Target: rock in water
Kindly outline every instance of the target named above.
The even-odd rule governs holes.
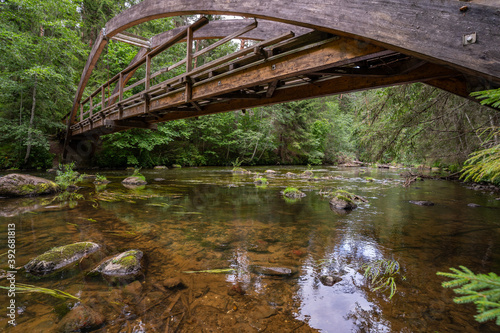
[[[319,278],[322,284],[326,286],[332,286],[337,283],[343,280],[339,277],[335,276],[322,276]]]
[[[121,282],[126,283],[134,280],[144,272],[142,272],[143,264],[142,266],[143,252],[139,250],[130,250],[105,260],[96,267],[93,271],[101,274],[111,282]]]
[[[341,210],[352,210],[356,208],[357,208],[357,206],[355,202],[348,198],[340,195],[334,197],[330,200],[330,204],[333,208]]]
[[[60,190],[59,186],[54,182],[38,177],[20,174],[10,174],[0,178],[0,196],[9,197],[33,196],[56,193]]]
[[[138,177],[134,176],[130,176],[122,181],[122,184],[131,185],[135,186],[146,185],[147,183],[146,181]]]
[[[481,205],[473,203],[470,203],[466,206],[476,208],[478,207],[481,207]]]
[[[249,266],[250,271],[256,274],[263,275],[278,277],[289,277],[297,273],[296,269],[285,267],[270,267],[264,266],[253,265]]]
[[[103,315],[95,311],[89,307],[81,304],[72,309],[60,322],[58,325],[58,332],[77,332],[86,331],[97,328],[104,323],[105,319]]]
[[[429,201],[420,201],[410,200],[409,203],[422,206],[433,206],[434,204],[433,202]]]
[[[97,251],[100,247],[98,244],[90,242],[81,242],[73,244],[57,247],[50,250],[37,257],[24,266],[27,272],[36,275],[44,275],[55,271],[61,268],[66,267],[87,255]]]

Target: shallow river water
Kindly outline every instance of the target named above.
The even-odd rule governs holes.
[[[81,241],[93,241],[103,246],[103,257],[131,249],[143,250],[147,260],[143,277],[132,285],[113,285],[100,278],[89,279],[86,274],[93,264],[82,261],[77,268],[43,278],[35,278],[18,269],[15,282],[62,290],[74,295],[106,319],[96,332],[460,332],[499,332],[495,323],[478,324],[474,319],[475,306],[453,304],[454,291],[440,287],[446,279],[435,274],[463,265],[478,273],[500,272],[500,200],[494,200],[500,196],[471,190],[457,182],[427,180],[415,183],[409,188],[403,188],[399,170],[324,167],[315,169],[313,179],[285,177],[286,172],[302,173],[306,168],[292,167],[275,167],[276,174],[267,175],[268,186],[258,186],[253,183],[254,175],[233,174],[230,168],[191,168],[142,171],[149,184],[142,188],[126,188],[120,183],[130,171],[102,172],[112,183],[97,189],[89,179],[79,191],[85,198],[71,203],[61,203],[52,197],[13,199],[3,199],[0,204],[0,268],[7,269],[7,225],[16,224],[16,264],[19,268],[36,256],[54,247]],[[6,306],[11,302],[6,290],[0,292],[0,331],[17,332],[49,332],[58,331],[60,322],[77,301],[56,298],[42,293],[16,294],[16,327],[9,326]],[[402,268],[396,279],[397,293],[389,299],[389,291],[372,290],[363,275],[364,265],[381,259],[397,260]],[[329,202],[319,192],[333,189],[343,189],[369,199],[348,215],[339,215],[330,209]],[[280,192],[287,186],[295,186],[306,193],[305,197],[294,202],[284,199]],[[295,273],[287,277],[263,275],[259,267],[290,268]],[[169,288],[165,280],[181,278],[184,287]],[[435,206],[412,205],[408,200],[430,200]],[[222,273],[184,273],[190,271],[225,269]],[[335,277],[336,284],[325,283],[325,277]],[[267,168],[255,167],[248,170],[263,173]],[[7,286],[7,281],[3,278],[0,285]],[[482,207],[469,207],[470,202]],[[47,179],[55,176],[43,174]]]

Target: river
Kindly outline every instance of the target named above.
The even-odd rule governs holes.
[[[474,320],[475,306],[454,304],[454,292],[440,285],[448,279],[435,274],[462,265],[477,273],[500,272],[500,202],[495,195],[472,190],[462,183],[438,180],[418,181],[408,188],[403,188],[402,170],[361,168],[314,167],[314,178],[286,177],[287,172],[302,173],[305,167],[273,167],[276,173],[266,175],[268,185],[254,185],[254,175],[232,173],[230,167],[142,170],[149,184],[139,188],[126,188],[120,183],[131,171],[99,171],[112,182],[104,187],[97,187],[88,179],[79,191],[85,198],[71,202],[60,202],[52,197],[12,199],[2,199],[0,211],[0,268],[7,269],[7,226],[15,223],[16,265],[20,268],[36,256],[54,247],[82,241],[92,241],[101,245],[105,255],[113,255],[129,249],[143,250],[147,261],[143,277],[131,286],[113,285],[100,278],[89,279],[85,274],[91,268],[82,263],[76,269],[42,278],[30,277],[19,268],[15,282],[62,290],[76,296],[85,304],[104,316],[105,322],[96,332],[461,332],[499,332],[498,327],[492,322],[481,324]],[[74,300],[57,298],[41,293],[16,293],[16,326],[12,327],[4,314],[0,314],[0,331],[17,332],[48,332],[56,330],[60,321],[76,304]],[[401,270],[395,280],[397,289],[391,299],[388,290],[374,290],[363,274],[366,265],[381,259],[398,261]],[[329,203],[319,192],[337,189],[346,190],[368,199],[349,214],[339,214],[331,210]],[[280,193],[288,186],[296,187],[307,195],[296,201],[285,200]],[[294,274],[285,277],[262,274],[258,267],[290,268]],[[435,206],[420,206],[409,203],[410,199],[434,201]],[[11,299],[1,289],[0,304],[4,312]],[[164,280],[182,280],[182,285],[170,289]],[[249,167],[249,171],[264,173],[266,167]],[[186,271],[213,270],[205,273],[186,273]],[[325,279],[333,277],[336,282],[332,285]],[[38,174],[53,179],[54,175]],[[472,202],[481,207],[469,207]]]

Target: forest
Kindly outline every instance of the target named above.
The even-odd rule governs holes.
[[[444,167],[455,173],[463,169],[475,180],[498,181],[500,166],[499,112],[424,84],[413,84],[295,102],[161,123],[156,131],[135,129],[104,136],[93,162],[98,168],[151,167],[158,165],[219,166],[240,163],[245,165],[336,164],[357,160],[369,163],[389,163],[413,166]],[[0,8],[0,169],[46,169],[51,167],[53,158],[49,151],[50,142],[67,129],[63,119],[72,106],[74,95],[89,52],[100,30],[109,19],[139,1],[107,0],[45,0],[1,0]],[[137,47],[112,41],[106,47],[86,90],[87,94],[125,67],[137,53]],[[136,26],[128,31],[148,38],[164,31],[191,23],[196,17],[183,16],[156,20]],[[165,64],[173,64],[184,57],[186,44],[178,44],[161,60]],[[240,46],[235,42],[207,53],[200,62],[235,50]],[[478,95],[484,104],[499,105],[500,91],[491,90]],[[197,41],[196,47],[204,47],[216,41]],[[211,21],[225,18],[209,15]]]

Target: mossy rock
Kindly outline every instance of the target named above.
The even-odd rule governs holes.
[[[99,273],[110,282],[115,283],[125,283],[133,281],[143,274],[143,252],[139,250],[128,250],[105,260],[96,267],[91,273]]]
[[[337,209],[344,210],[352,210],[358,207],[357,206],[357,205],[353,200],[346,196],[338,194],[339,195],[334,196],[330,201],[330,205]]]
[[[305,178],[312,178],[313,176],[313,171],[309,170],[307,170],[303,172],[300,175],[300,177]]]
[[[295,188],[291,188],[289,187],[280,193],[284,194],[282,195],[284,196],[291,199],[298,199],[306,196],[306,194],[299,190]]]
[[[243,168],[239,167],[234,167],[232,170],[233,173],[244,174],[251,174],[251,172]]]
[[[27,175],[13,173],[0,178],[0,196],[9,197],[13,197],[34,196],[50,194],[60,191],[60,187],[55,183],[49,180],[43,178]]]
[[[122,181],[122,184],[136,186],[146,185],[147,183],[145,180],[139,177],[135,176],[132,176],[128,177]]]
[[[81,259],[85,256],[95,252],[101,247],[97,244],[92,242],[81,242],[67,245],[54,248],[33,259],[27,264],[24,266],[27,272],[36,275],[45,275],[53,272],[59,269],[67,267],[72,264]]]
[[[178,164],[174,164],[173,163],[172,168],[182,168],[182,166]]]

